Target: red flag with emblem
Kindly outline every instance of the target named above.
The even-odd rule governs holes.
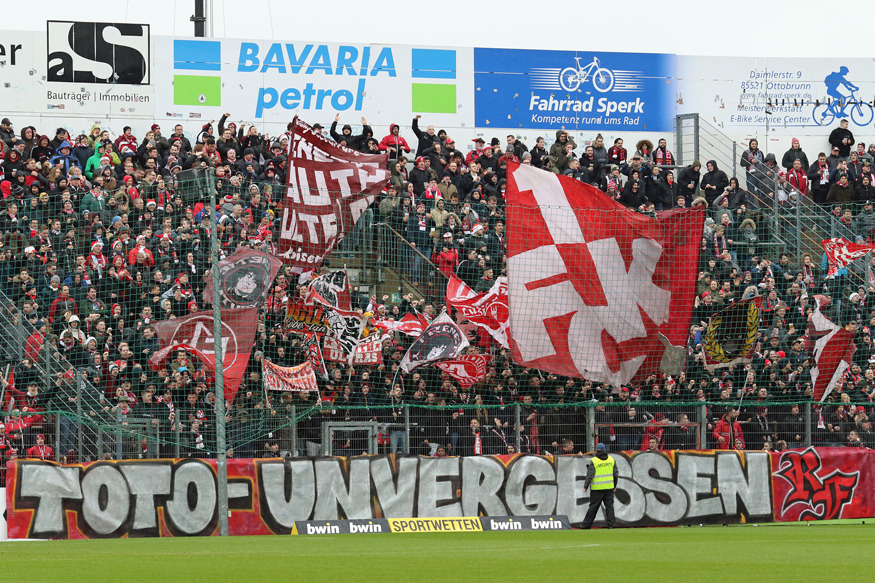
[[[429,324],[424,315],[420,314],[407,313],[401,319],[393,321],[385,320],[376,321],[374,326],[386,332],[391,331],[398,331],[413,337],[418,337]]]
[[[659,212],[656,218],[629,210],[589,184],[513,162],[508,165],[507,213],[508,225],[508,283],[511,349],[516,363],[554,373],[621,385],[660,371],[677,370],[682,366],[695,292],[698,258],[704,214],[704,207]]]
[[[369,155],[333,142],[314,132],[311,127],[296,116],[292,124],[288,163],[288,178],[279,238],[279,256],[284,263],[306,271],[319,267],[334,247],[353,227],[355,223],[377,196],[390,177],[386,169],[387,155]]]
[[[446,360],[434,363],[435,366],[448,374],[459,383],[461,387],[467,388],[481,381],[486,377],[488,364],[491,359],[491,355],[479,354],[461,355],[454,359]]]
[[[245,373],[255,336],[258,308],[221,310],[222,328],[221,339],[223,350],[224,393],[227,400],[233,400]],[[213,317],[211,312],[197,312],[186,317],[159,322],[154,325],[161,349],[178,344],[185,344],[192,347],[210,359],[215,359]]]

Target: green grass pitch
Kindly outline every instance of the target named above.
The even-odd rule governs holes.
[[[39,582],[240,581],[328,581],[332,582],[487,581],[672,581],[732,582],[774,581],[821,581],[830,579],[830,564],[840,557],[865,562],[875,541],[875,528],[858,520],[851,523],[721,527],[648,528],[580,531],[300,536],[266,536],[215,538],[21,542],[0,543],[0,560],[5,581]]]

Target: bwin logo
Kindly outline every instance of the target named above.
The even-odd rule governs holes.
[[[57,21],[47,21],[48,56],[47,61],[47,81],[52,82],[96,83],[103,84],[144,85],[150,84],[150,25]]]

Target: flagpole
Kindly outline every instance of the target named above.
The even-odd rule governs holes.
[[[217,210],[216,177],[214,169],[208,169],[207,176],[210,200],[209,214],[211,218],[210,240],[211,274],[213,294],[212,300],[213,312],[213,332],[215,364],[214,368],[216,404],[217,484],[217,508],[219,531],[220,536],[229,536],[228,513],[225,402],[223,366],[223,354],[220,287],[219,272],[219,253],[217,231]]]

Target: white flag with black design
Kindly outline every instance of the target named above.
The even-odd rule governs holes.
[[[469,343],[462,329],[445,311],[430,324],[412,344],[400,363],[401,369],[408,373],[415,368],[440,360],[458,356],[464,349],[468,347]]]

